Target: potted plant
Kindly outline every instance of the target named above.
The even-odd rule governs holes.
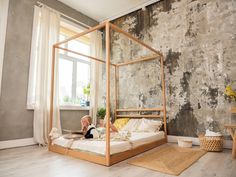
[[[87,86],[83,88],[83,92],[86,97],[86,106],[90,106],[89,98],[90,94],[90,84],[87,85]]]
[[[102,125],[104,124],[104,118],[106,114],[106,108],[102,108],[104,107],[100,108],[97,110],[97,117],[99,120],[99,124]]]

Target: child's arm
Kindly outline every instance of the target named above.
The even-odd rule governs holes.
[[[112,131],[117,132],[118,132],[118,129],[111,123],[110,122],[110,127]]]
[[[110,129],[114,132],[118,132],[118,130],[110,121]],[[104,121],[104,125],[102,126],[106,127],[106,117],[105,115]]]

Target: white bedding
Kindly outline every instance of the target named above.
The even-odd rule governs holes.
[[[126,151],[151,142],[159,140],[163,138],[164,138],[164,134],[163,130],[158,132],[133,132],[132,131],[131,136],[129,141],[110,141],[110,153],[113,154]],[[60,137],[54,140],[53,139],[53,144],[67,148],[70,148],[76,150],[80,150],[93,152],[98,154],[105,155],[106,151],[106,141],[86,139],[82,140],[81,139],[77,140],[62,138],[64,137]]]
[[[153,142],[154,141],[156,141],[164,138],[165,136],[164,131],[160,131],[156,132],[132,132],[130,139],[131,145],[132,143],[132,148],[135,148],[142,145]]]
[[[105,155],[106,151],[106,143],[105,141],[87,140],[78,140],[74,141],[71,147],[71,149],[74,149],[88,151],[100,154]],[[125,151],[131,149],[131,143],[130,145],[129,141],[111,141],[110,144],[110,154],[113,154]]]
[[[61,136],[61,137],[58,138],[53,140],[52,143],[53,144],[57,144],[55,145],[61,146],[66,148],[70,148],[74,140],[72,139],[67,139]]]
[[[131,136],[129,141],[111,141],[110,144],[110,153],[113,154],[126,151],[151,142],[159,140],[163,138],[164,138],[164,132],[162,131],[158,131],[160,132],[133,132],[132,131]],[[73,149],[88,151],[93,152],[99,154],[105,155],[106,151],[106,143],[105,141],[89,140],[75,140],[70,148]]]

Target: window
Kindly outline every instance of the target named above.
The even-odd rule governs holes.
[[[90,60],[85,57],[81,56],[63,50],[59,50],[59,101],[61,106],[86,106],[85,102],[89,99],[84,93],[84,89],[90,86]],[[84,36],[75,40],[74,40],[62,45],[61,46],[77,52],[85,54],[90,56],[90,40],[89,36]],[[63,22],[62,21],[60,31],[60,41],[61,41],[77,33],[82,31],[81,29],[77,28],[73,25]]]

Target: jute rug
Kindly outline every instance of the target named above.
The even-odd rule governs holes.
[[[197,149],[187,148],[183,148],[171,145],[167,145],[153,152],[133,159],[127,162],[130,164],[146,168],[173,175],[178,175],[182,173],[183,171],[189,167],[195,162],[202,156],[207,152]]]

